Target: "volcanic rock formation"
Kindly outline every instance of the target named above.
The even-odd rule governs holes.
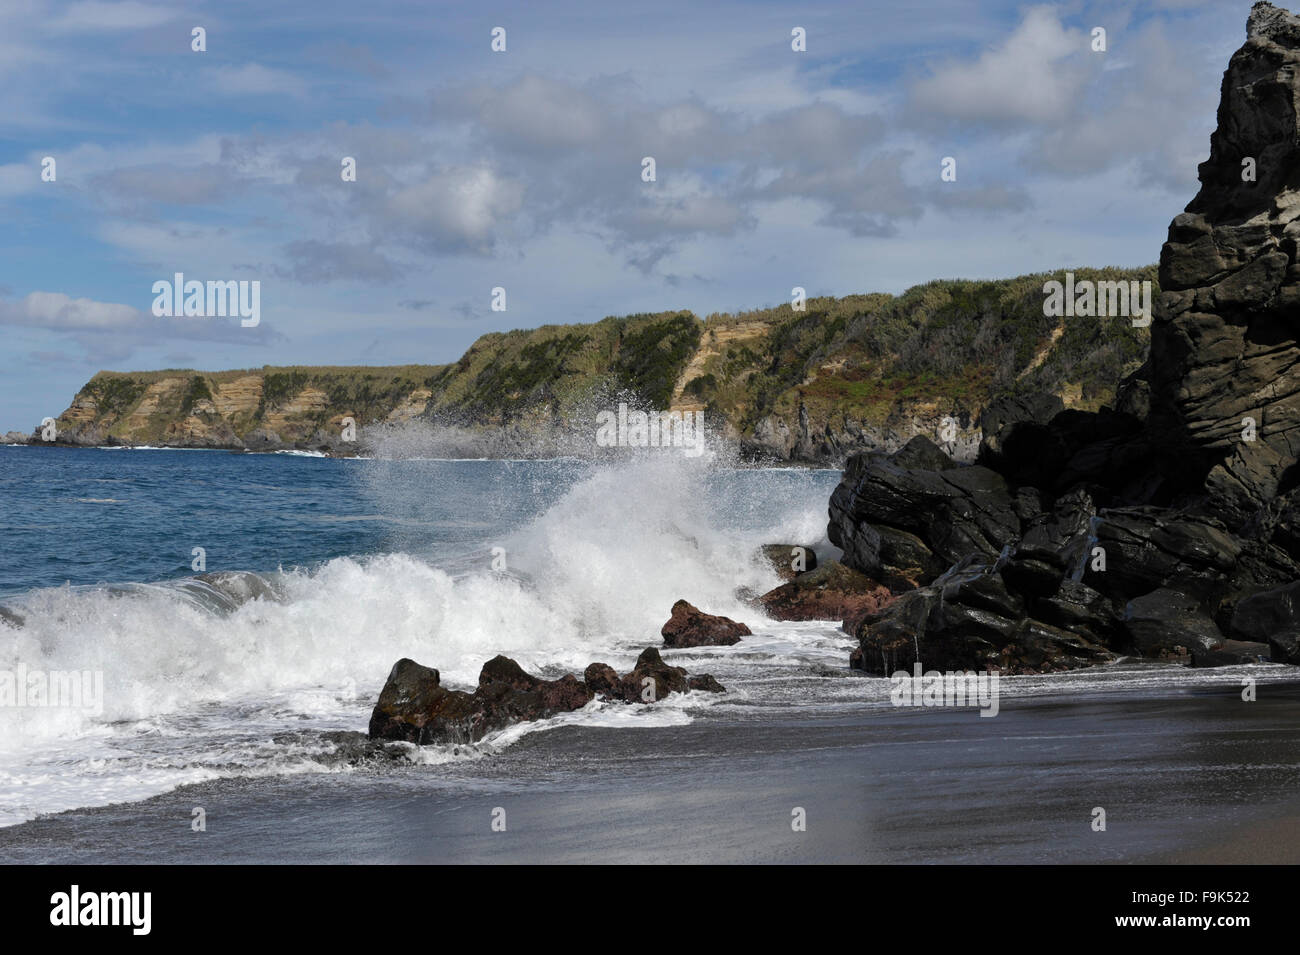
[[[483,665],[477,687],[472,693],[444,688],[438,671],[404,657],[393,666],[372,713],[368,735],[371,740],[403,741],[420,744],[477,742],[489,733],[519,722],[530,722],[581,709],[594,699],[650,704],[675,692],[724,692],[724,688],[709,674],[689,676],[684,668],[668,665],[654,647],[642,651],[633,670],[622,678],[609,666],[599,662],[588,665],[581,680],[570,674],[549,681],[525,672],[515,660],[499,655]]]
[[[926,666],[1034,672],[1083,666],[1126,654],[1212,665],[1262,658],[1298,664],[1300,549],[1300,116],[1300,17],[1259,2],[1249,14],[1247,43],[1229,61],[1209,159],[1199,167],[1201,191],[1172,224],[1160,258],[1159,285],[1148,362],[1117,389],[1116,407],[1093,413],[1065,409],[1051,396],[1012,397],[991,403],[982,416],[983,439],[976,466],[960,467],[930,441],[919,437],[892,455],[872,451],[852,457],[830,502],[829,539],[844,550],[845,564],[908,593],[857,626],[852,666],[883,675],[920,661]]]

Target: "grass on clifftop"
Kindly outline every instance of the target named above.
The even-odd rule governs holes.
[[[170,377],[179,384],[160,399],[146,429],[151,437],[187,415],[227,383],[250,375],[261,378],[261,402],[255,411],[230,422],[241,435],[309,387],[328,395],[328,409],[294,418],[293,425],[308,430],[332,415],[354,414],[360,424],[382,418],[420,387],[433,392],[426,413],[434,417],[484,425],[587,413],[591,398],[633,393],[652,407],[667,408],[677,394],[700,403],[747,435],[769,414],[795,423],[802,405],[814,429],[853,420],[865,425],[885,425],[921,414],[976,413],[994,396],[1042,390],[1062,395],[1072,407],[1095,408],[1112,399],[1116,385],[1145,359],[1150,332],[1132,327],[1130,318],[1054,318],[1043,315],[1044,281],[1064,278],[1060,271],[992,281],[938,279],[895,296],[881,293],[809,299],[802,313],[788,305],[710,316],[703,322],[686,310],[606,318],[593,324],[554,325],[482,335],[455,364],[382,367],[278,366],[217,372],[174,370],[138,373],[99,372],[84,388],[117,430],[151,384]],[[1158,294],[1155,265],[1137,269],[1074,269],[1076,281],[1151,281],[1153,298]]]

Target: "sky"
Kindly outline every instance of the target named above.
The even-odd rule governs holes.
[[[900,291],[935,278],[995,278],[1082,266],[1139,266],[1155,262],[1169,222],[1197,192],[1196,165],[1207,158],[1223,70],[1245,38],[1248,1],[1024,4],[981,0],[860,0],[807,4],[752,2],[353,2],[242,0],[197,3],[0,1],[0,429],[29,431],[61,412],[96,370],[257,368],[267,364],[437,364],[455,361],[484,332],[685,308],[701,316],[788,303],[796,285],[810,296]],[[155,282],[185,280],[259,282],[261,319],[154,315]],[[955,181],[942,179],[943,159],[955,159]],[[355,159],[355,181],[344,180],[344,157]],[[493,289],[505,289],[504,311],[493,310]]]

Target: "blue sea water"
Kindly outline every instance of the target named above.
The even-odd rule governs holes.
[[[600,465],[582,460],[338,459],[287,454],[253,455],[213,451],[76,449],[0,446],[0,673],[92,674],[103,683],[97,706],[0,706],[0,825],[43,812],[144,796],[178,784],[238,772],[316,771],[320,742],[271,743],[284,729],[361,730],[391,663],[405,655],[439,668],[446,682],[472,685],[484,660],[505,652],[532,669],[580,670],[595,659],[629,666],[641,648],[662,643],[658,631],[676,599],[685,597],[713,612],[753,617],[737,589],[763,591],[779,580],[755,555],[759,543],[788,540],[826,548],[825,505],[837,472],[739,469],[674,453],[652,453]],[[843,658],[844,637],[830,623],[813,626],[831,658]],[[689,719],[685,709],[666,706],[656,719]],[[774,633],[770,652],[779,658],[790,646]]]
[[[274,571],[279,568],[309,567],[336,557],[403,551],[445,555],[481,547],[487,537],[547,507],[582,470],[581,462],[374,461],[282,454],[234,454],[222,451],[40,448],[0,446],[0,596],[56,585],[162,581],[193,574],[196,546],[204,549],[206,570]]]

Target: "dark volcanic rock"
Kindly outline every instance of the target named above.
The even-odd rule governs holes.
[[[993,561],[974,556],[962,561],[930,585],[900,596],[887,611],[863,622],[856,632],[860,645],[850,658],[851,667],[884,676],[919,662],[927,669],[951,670],[990,669],[1013,673],[1038,673],[1075,668],[1115,659],[1115,653],[1097,640],[1096,634],[1110,632],[1109,611],[1091,613],[1084,594],[1068,606],[1083,625],[1072,631],[1026,615],[1024,598],[1009,589]]]
[[[922,438],[892,456],[874,452],[852,456],[831,499],[828,533],[849,566],[900,589],[921,585],[859,623],[853,665],[879,673],[920,660],[926,667],[1048,669],[1110,659],[1122,652],[1213,666],[1262,658],[1300,662],[1300,321],[1300,18],[1264,2],[1251,9],[1246,42],[1232,57],[1222,83],[1218,120],[1196,198],[1172,222],[1162,251],[1148,360],[1116,390],[1116,409],[1064,410],[1053,396],[1012,396],[990,403],[981,417],[983,436],[977,467],[959,467]]]
[[[1013,478],[1013,483],[1038,485],[1049,481],[1054,473],[1067,460],[1065,447],[1055,439],[1047,426],[1064,408],[1061,398],[1055,395],[1035,395],[1006,397],[994,400],[986,407],[980,417],[982,437],[976,462]]]
[[[1257,593],[1243,599],[1236,604],[1229,627],[1232,636],[1238,640],[1259,642],[1266,641],[1280,633],[1300,630],[1300,580],[1275,589]]]
[[[458,691],[449,691],[441,687],[439,671],[422,666],[407,658],[403,658],[394,665],[372,713],[369,726],[369,736],[373,739],[401,740],[409,742],[422,742],[426,725],[450,713],[458,715],[468,711],[469,694]]]
[[[818,558],[814,549],[803,545],[771,544],[761,546],[760,552],[763,558],[776,572],[782,580],[791,581],[799,574],[814,570],[818,567]]]
[[[704,613],[684,599],[673,604],[670,619],[663,625],[661,632],[666,648],[685,648],[701,646],[728,646],[739,642],[741,637],[753,634],[748,626],[726,617]]]
[[[835,561],[830,561],[759,597],[759,603],[770,616],[779,620],[839,620],[862,617],[879,611],[893,599],[890,590],[872,579]]]
[[[641,653],[632,672],[622,679],[622,700],[650,702],[661,699],[674,692],[685,692],[690,688],[687,672],[684,668],[672,666],[663,661],[658,649],[651,647]],[[650,685],[647,681],[653,682],[653,691],[649,693]]]
[[[1280,631],[1270,636],[1267,642],[1270,648],[1272,662],[1300,665],[1300,630]]]
[[[925,584],[968,553],[996,556],[1007,543],[1019,537],[1020,525],[1006,481],[997,473],[985,467],[959,467],[925,436],[917,436],[892,456],[872,451],[850,457],[843,479],[830,500],[829,540],[844,551],[844,564],[876,579],[903,579]]]
[[[1209,616],[1201,611],[1201,599],[1175,590],[1161,588],[1129,601],[1122,616],[1122,623],[1135,651],[1141,655],[1156,658],[1180,658],[1196,651],[1203,651],[1224,641],[1224,637]]]
[[[698,691],[719,693],[725,692],[725,688],[711,675],[707,674],[692,676],[688,678],[688,689],[692,691]]]
[[[1300,115],[1295,106],[1300,68],[1300,19],[1269,4],[1259,2],[1249,14],[1247,42],[1233,56],[1223,79],[1217,129],[1211,138],[1209,159],[1199,167],[1201,189],[1182,215],[1175,218],[1161,256],[1160,284],[1166,292],[1151,331],[1151,433],[1172,465],[1210,492],[1205,504],[1235,531],[1260,514],[1294,476],[1300,440],[1300,348],[1293,319],[1300,300],[1300,272],[1296,267],[1300,196],[1294,174],[1300,162]],[[1254,177],[1243,176],[1243,159],[1253,160]],[[1248,417],[1255,424],[1254,440],[1246,439]]]
[[[394,665],[370,718],[369,739],[412,742],[417,744],[475,742],[492,732],[516,723],[534,721],[583,708],[595,698],[633,703],[652,703],[674,692],[724,692],[724,688],[709,674],[689,676],[684,668],[667,665],[655,648],[649,648],[642,652],[632,672],[621,677],[605,663],[589,664],[581,681],[569,673],[556,680],[546,680],[525,672],[516,661],[500,655],[484,664],[474,693],[442,688],[438,671],[403,658]]]
[[[592,692],[597,695],[609,698],[616,698],[621,692],[621,678],[611,666],[597,661],[588,666],[584,672],[584,681]]]
[[[1227,640],[1206,649],[1194,649],[1191,654],[1191,666],[1196,667],[1211,667],[1270,662],[1270,646],[1266,643]]]
[[[1167,586],[1174,586],[1203,595],[1219,595],[1229,587],[1228,576],[1236,565],[1242,546],[1216,520],[1147,507],[1105,511],[1092,522],[1092,548],[1101,547],[1104,563],[1098,562],[1091,547],[1085,559],[1084,581],[1102,593],[1120,599],[1128,599]],[[1105,567],[1094,571],[1094,564]]]

